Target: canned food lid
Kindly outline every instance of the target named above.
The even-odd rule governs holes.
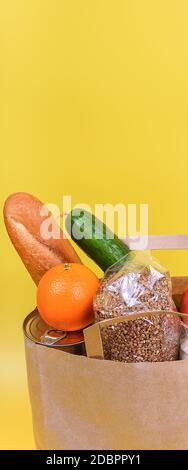
[[[82,330],[69,332],[54,329],[44,322],[40,316],[37,309],[36,309],[28,315],[25,320],[23,325],[24,333],[28,338],[38,344],[51,346],[56,347],[65,346],[69,346],[75,344],[81,343],[84,341],[83,332]]]

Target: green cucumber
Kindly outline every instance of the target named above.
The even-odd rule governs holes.
[[[102,222],[93,215],[85,210],[81,209],[74,209],[67,215],[66,222],[66,230],[79,247],[104,271],[113,264],[124,256],[128,254],[129,250],[128,246],[122,241]]]

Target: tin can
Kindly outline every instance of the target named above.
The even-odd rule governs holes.
[[[62,350],[69,353],[79,355],[86,355],[85,345],[84,338],[82,330],[69,332],[54,329],[45,323],[40,316],[37,309],[36,309],[28,315],[25,319],[23,325],[24,336],[33,342],[40,345],[57,349]]]

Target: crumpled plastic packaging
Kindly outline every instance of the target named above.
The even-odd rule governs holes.
[[[104,276],[94,299],[94,309],[96,317],[96,321],[101,321],[107,319],[143,311],[149,312],[158,311],[175,311],[176,307],[172,299],[172,289],[170,275],[168,271],[148,252],[138,251],[132,251],[108,269]],[[179,352],[180,332],[180,318],[172,314],[157,314],[132,321],[109,326],[102,329],[101,337],[104,351],[104,358],[117,361],[126,362],[153,362],[170,361],[178,359]]]
[[[188,359],[188,325],[183,322],[181,322],[181,327],[180,344],[180,353],[179,358],[182,359]]]

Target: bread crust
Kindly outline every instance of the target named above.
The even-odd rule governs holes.
[[[44,206],[40,200],[28,193],[20,192],[9,196],[5,202],[4,207],[4,219],[6,228],[11,241],[36,285],[38,285],[41,278],[47,270],[56,265],[65,262],[81,262],[79,257],[69,241],[66,238],[62,230],[58,226],[59,239],[51,238],[48,240],[42,238],[40,231],[41,223],[45,221],[49,215],[43,216],[40,213],[43,206]],[[53,218],[53,224],[54,228],[57,223]]]

